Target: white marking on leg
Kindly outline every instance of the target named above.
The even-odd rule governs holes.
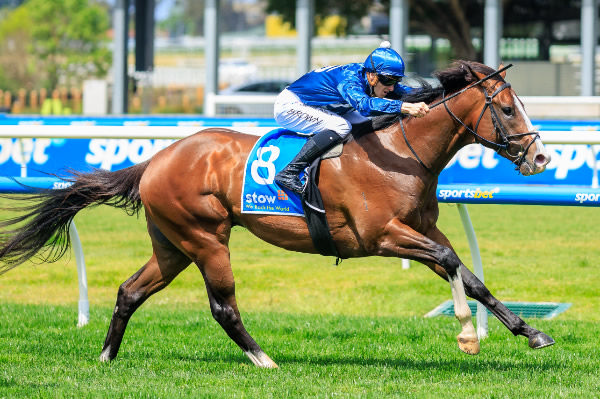
[[[459,348],[463,351],[470,354],[475,354],[479,353],[479,344],[476,332],[472,322],[472,314],[467,302],[461,275],[459,273],[454,277],[448,275],[449,279],[454,303],[455,314],[461,325],[462,331],[457,337],[459,344]]]
[[[111,360],[109,355],[110,353],[110,345],[108,345],[102,352],[99,358],[100,361],[103,362],[108,362]]]

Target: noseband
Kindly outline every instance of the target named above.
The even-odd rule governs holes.
[[[441,100],[429,106],[430,110],[431,109],[443,103],[446,110],[452,118],[466,129],[466,131],[475,136],[477,141],[484,142],[496,149],[497,153],[504,150],[509,157],[514,158],[512,162],[516,165],[516,169],[519,170],[521,165],[524,161],[529,149],[535,140],[540,137],[537,131],[513,134],[508,134],[507,130],[502,124],[498,115],[492,104],[494,98],[503,90],[511,87],[510,83],[506,82],[499,87],[490,96],[484,88],[485,98],[485,104],[479,116],[474,130],[468,126],[448,108],[447,101],[463,93],[469,89],[479,85],[483,82],[499,74],[512,66],[512,63],[505,67],[498,70],[473,83],[457,92],[447,97],[444,92]],[[488,140],[477,133],[481,121],[485,113],[489,107],[491,117],[495,132],[502,140],[501,144]],[[510,148],[516,139],[531,135],[535,136],[526,147],[519,143],[518,144],[520,148],[511,151]],[[434,174],[420,159],[408,141],[404,129],[402,121],[400,122],[404,138],[409,148],[423,167],[431,173]]]

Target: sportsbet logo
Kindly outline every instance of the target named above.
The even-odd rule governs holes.
[[[575,197],[575,201],[580,203],[581,204],[585,202],[600,202],[600,194],[592,193],[577,193]]]
[[[490,190],[481,190],[480,188],[474,189],[452,190],[440,190],[439,197],[445,200],[449,198],[454,199],[462,199],[485,198],[493,198],[493,195],[500,191],[500,187],[496,187]]]

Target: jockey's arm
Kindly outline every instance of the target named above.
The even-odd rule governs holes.
[[[403,102],[402,107],[402,113],[407,114],[416,117],[423,117],[429,112],[429,108],[427,104],[423,102],[413,103]]]
[[[424,116],[429,110],[425,103],[407,103],[397,99],[382,98],[372,97],[366,94],[360,84],[354,82],[349,79],[340,83],[338,90],[345,100],[363,116],[369,116],[381,114],[392,114],[403,113],[418,117]],[[401,92],[394,90],[394,94],[401,94]]]
[[[402,105],[401,110],[403,114],[407,114],[416,117],[422,117],[426,115],[429,111],[429,107],[426,103],[422,102],[415,103],[403,102]],[[390,98],[402,98],[403,95],[407,93],[419,90],[419,89],[399,84],[395,84],[394,91],[390,93]]]
[[[347,80],[340,83],[337,88],[339,92],[345,100],[363,116],[369,116],[381,114],[396,113],[401,113],[401,110],[403,102],[399,100],[394,100],[383,98],[372,97],[366,94],[363,87],[358,83]]]

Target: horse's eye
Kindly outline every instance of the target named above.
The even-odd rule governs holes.
[[[509,116],[513,115],[513,111],[512,107],[502,107],[502,110],[505,115]]]

